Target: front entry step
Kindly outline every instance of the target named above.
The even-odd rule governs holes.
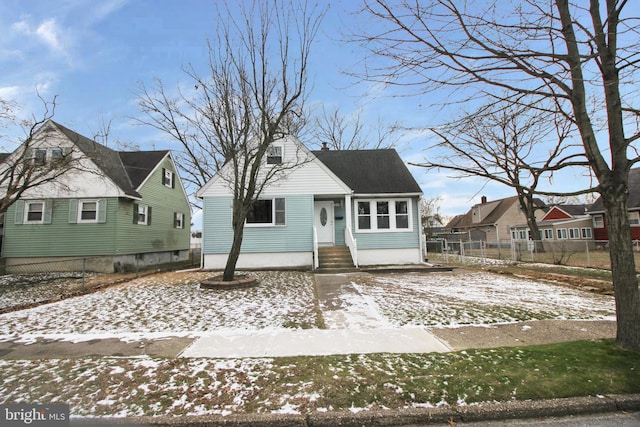
[[[332,246],[330,247],[320,247],[318,251],[319,261],[319,268],[315,271],[318,273],[345,273],[359,271],[354,265],[348,246]]]

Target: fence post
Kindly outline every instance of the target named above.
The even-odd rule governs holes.
[[[585,243],[586,247],[587,265],[589,267],[591,267],[590,259],[589,244],[589,240],[586,240]]]
[[[460,248],[460,254],[461,264],[464,265],[464,250],[463,241],[461,240],[459,240]]]
[[[85,280],[86,262],[86,258],[83,258],[82,261],[82,291],[86,290],[85,289]]]

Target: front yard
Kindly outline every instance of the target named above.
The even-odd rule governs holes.
[[[540,352],[523,348],[415,355],[388,354],[321,357],[234,359],[89,358],[57,360],[0,360],[3,379],[0,385],[0,403],[69,403],[73,416],[141,416],[252,413],[295,413],[473,404],[485,401],[557,397],[558,390],[573,395],[640,392],[638,356],[622,352],[609,342],[555,345]],[[614,298],[561,286],[483,272],[458,271],[453,273],[368,275],[364,274],[349,276],[350,290],[339,295],[338,302],[345,318],[339,327],[322,316],[327,307],[316,300],[313,274],[294,272],[259,272],[261,285],[255,288],[221,291],[200,289],[197,282],[210,274],[197,272],[157,274],[52,304],[0,315],[0,339],[29,343],[40,337],[77,341],[114,337],[126,340],[167,336],[199,336],[213,331],[256,330],[291,328],[386,328],[478,325],[540,319],[614,319]],[[566,373],[577,372],[574,385],[567,389]],[[579,359],[563,357],[568,352],[580,352]],[[10,300],[12,290],[4,289],[3,297]],[[609,378],[624,378],[613,385]]]

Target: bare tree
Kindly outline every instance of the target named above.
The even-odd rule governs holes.
[[[554,173],[569,168],[589,168],[583,151],[576,150],[576,145],[569,142],[571,123],[562,116],[552,113],[538,105],[526,103],[521,99],[517,104],[505,102],[493,103],[465,116],[460,120],[431,130],[439,137],[440,141],[428,149],[426,162],[414,164],[429,169],[442,169],[454,172],[454,177],[460,179],[473,176],[500,183],[515,190],[521,210],[525,216],[533,240],[539,242],[541,237],[535,213],[543,207],[536,200],[536,194],[543,194],[539,188],[541,182],[552,181]],[[544,251],[543,245],[539,244],[538,251]],[[430,151],[439,155],[431,157]]]
[[[43,106],[42,114],[37,117],[34,113],[30,119],[20,121],[22,131],[25,135],[17,140],[7,131],[0,138],[17,147],[12,152],[3,154],[0,163],[0,214],[5,214],[9,207],[13,204],[26,192],[48,184],[60,186],[65,185],[60,178],[71,170],[77,167],[77,162],[71,152],[60,149],[56,151],[56,158],[46,162],[44,157],[39,156],[43,152],[37,148],[41,138],[47,137],[39,133],[41,126],[54,116],[56,104],[56,96],[51,101],[47,101],[38,94]],[[11,101],[0,100],[0,127],[9,130],[17,122],[15,112],[18,106]]]
[[[428,240],[434,236],[433,230],[436,229],[442,228],[446,218],[440,214],[440,208],[441,198],[439,197],[420,199],[420,210],[421,222],[424,235]]]
[[[98,130],[94,131],[93,140],[105,146],[105,147],[114,148],[120,151],[140,151],[139,145],[129,142],[124,142],[117,138],[112,138],[112,127],[114,119],[113,117],[106,119],[104,115],[101,115],[101,119]]]
[[[526,95],[549,101],[555,111],[566,116],[578,130],[585,154],[599,183],[594,189],[601,194],[609,236],[611,263],[616,302],[618,344],[640,350],[640,296],[627,212],[629,170],[639,159],[634,143],[639,139],[637,94],[634,90],[640,63],[639,34],[640,27],[629,0],[583,1],[559,0],[522,0],[509,8],[497,1],[490,5],[450,0],[435,0],[425,3],[404,1],[392,4],[386,0],[370,0],[363,10],[377,21],[369,25],[370,32],[362,38],[379,63],[367,68],[366,77],[371,80],[398,83],[422,94],[436,88],[448,87],[452,89],[444,103],[482,98],[497,99],[506,91],[506,97],[514,99]]]
[[[267,184],[283,176],[285,171],[298,165],[289,163],[267,164],[268,151],[274,142],[299,129],[306,87],[310,49],[324,12],[297,1],[256,2],[240,4],[240,15],[235,17],[227,7],[219,12],[217,26],[218,36],[209,42],[209,61],[207,75],[203,76],[191,65],[183,68],[194,90],[178,90],[177,96],[170,96],[159,79],[152,90],[141,85],[138,104],[145,116],[140,121],[164,132],[182,145],[182,151],[179,155],[182,168],[187,171],[189,182],[201,187],[217,172],[228,184],[233,195],[232,221],[233,240],[223,276],[224,281],[233,280],[243,238],[244,225],[252,206]]]
[[[328,109],[323,105],[311,119],[309,134],[310,138],[334,150],[347,150],[368,149],[389,148],[393,147],[400,137],[400,127],[396,124],[387,124],[380,118],[375,125],[365,123],[363,119],[360,110],[350,115],[343,114],[338,107]]]

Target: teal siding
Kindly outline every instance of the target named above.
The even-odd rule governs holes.
[[[413,232],[381,232],[355,233],[355,225],[353,226],[354,233],[357,243],[358,249],[391,249],[418,248],[420,244],[419,232],[420,234],[418,205],[416,197],[412,200]],[[355,224],[355,213],[353,211],[352,224]]]
[[[290,195],[285,197],[286,221],[286,226],[279,226],[257,227],[245,226],[241,252],[246,253],[295,252],[311,251],[313,247],[313,195]],[[203,224],[204,234],[203,249],[204,254],[223,254],[228,253],[231,247],[233,236],[231,225],[231,209],[232,201],[231,197],[206,197],[204,201]]]

